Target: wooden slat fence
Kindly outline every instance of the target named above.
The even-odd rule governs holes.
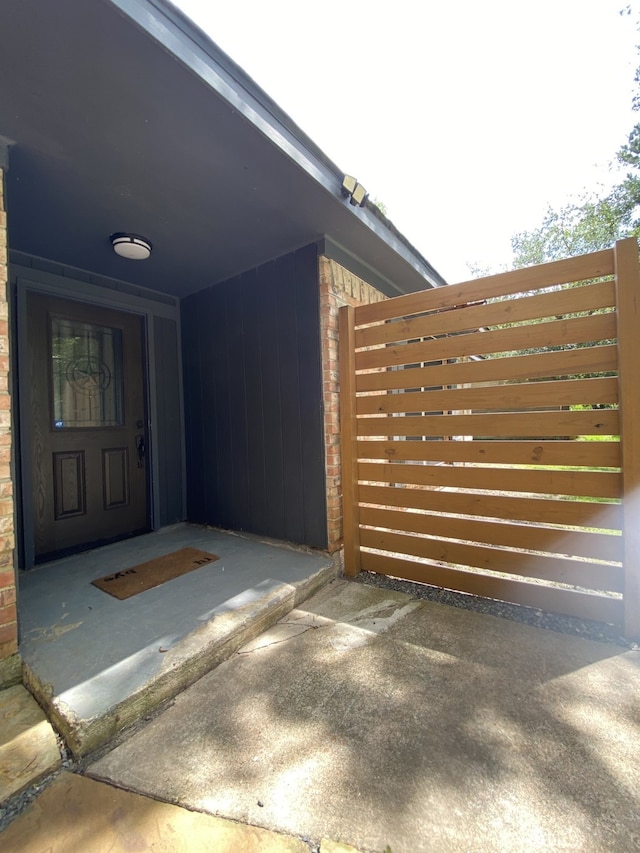
[[[405,296],[367,306],[342,308],[340,339],[345,569],[348,575],[371,571],[585,618],[620,624],[629,636],[640,636],[640,587],[636,557],[640,550],[640,437],[640,281],[637,240],[621,240],[614,249]]]

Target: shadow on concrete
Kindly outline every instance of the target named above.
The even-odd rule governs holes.
[[[381,850],[389,843],[394,853],[427,851],[636,850],[640,842],[640,713],[637,702],[640,680],[638,653],[440,605],[415,601],[405,595],[341,581],[332,584],[185,692],[149,726],[89,768],[93,776],[188,807],[311,838],[333,837],[365,850]]]

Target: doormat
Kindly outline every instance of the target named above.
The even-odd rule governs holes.
[[[188,547],[92,581],[93,585],[119,599],[124,600],[144,591],[158,586],[168,581],[202,567],[219,559],[217,555],[193,548]]]

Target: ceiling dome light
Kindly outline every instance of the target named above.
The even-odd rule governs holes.
[[[118,232],[111,235],[110,239],[114,250],[119,256],[129,259],[136,260],[143,260],[149,258],[152,248],[152,243],[145,238],[138,235],[121,232]]]

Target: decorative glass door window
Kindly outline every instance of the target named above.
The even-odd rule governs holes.
[[[117,329],[52,316],[50,327],[54,429],[122,426],[124,422],[123,389],[122,332]]]

